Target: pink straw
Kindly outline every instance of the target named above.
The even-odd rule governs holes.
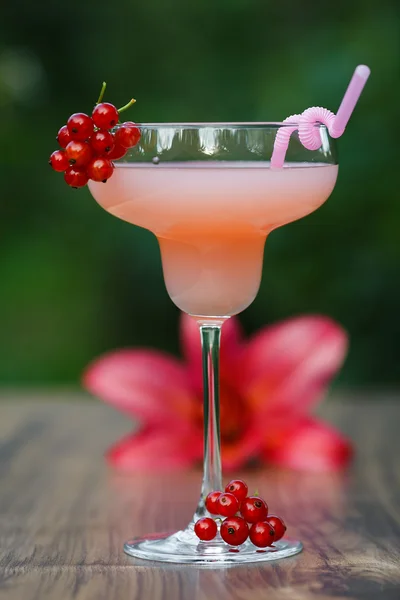
[[[337,138],[342,135],[356,105],[367,80],[370,74],[370,69],[364,65],[360,65],[356,68],[336,115],[327,109],[320,107],[312,107],[306,110],[300,115],[294,115],[282,121],[287,124],[293,123],[293,127],[287,126],[279,128],[277,133],[271,158],[271,167],[278,168],[282,168],[284,163],[286,153],[291,135],[297,128],[299,132],[299,138],[304,147],[311,150],[317,150],[322,144],[321,136],[319,127],[315,127],[316,124],[324,124],[327,128],[331,137]]]
[[[358,65],[355,71],[338,110],[330,133],[331,137],[336,138],[340,137],[343,133],[348,122],[361,94],[363,89],[370,74],[370,70],[368,66],[364,65]]]
[[[274,144],[273,152],[271,158],[271,167],[281,167],[283,166],[290,139],[291,134],[298,129],[298,125],[302,115],[296,114],[290,116],[286,118],[283,122],[288,124],[293,123],[293,126],[280,127],[277,132]]]

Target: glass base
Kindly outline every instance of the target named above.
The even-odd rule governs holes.
[[[290,557],[300,552],[303,547],[301,542],[289,539],[283,539],[277,542],[271,547],[263,549],[257,548],[249,541],[238,547],[234,547],[225,543],[219,535],[211,542],[200,542],[193,530],[193,525],[189,525],[187,529],[174,533],[155,534],[144,538],[140,538],[127,542],[124,546],[124,551],[129,555],[137,558],[156,561],[188,564],[207,565],[211,567],[222,566],[232,564],[239,564],[270,561]]]

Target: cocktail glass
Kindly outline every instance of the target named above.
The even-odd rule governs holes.
[[[132,556],[151,560],[216,566],[232,563],[245,563],[275,560],[297,554],[302,548],[300,541],[284,538],[265,550],[258,549],[249,540],[236,549],[229,546],[219,536],[210,542],[199,541],[193,531],[196,520],[208,514],[203,500],[211,490],[222,490],[220,443],[218,366],[221,329],[225,320],[247,308],[255,298],[260,285],[265,241],[269,233],[278,227],[307,215],[322,205],[332,192],[337,178],[338,168],[334,145],[325,126],[316,124],[322,143],[318,151],[305,150],[295,133],[292,138],[283,168],[270,168],[270,159],[277,130],[285,125],[280,123],[165,123],[141,125],[141,140],[124,158],[117,161],[114,175],[106,184],[89,182],[90,191],[98,203],[114,216],[147,229],[155,234],[159,243],[166,286],[173,303],[197,320],[202,343],[204,382],[204,468],[200,499],[192,520],[186,528],[171,535],[152,535],[126,543],[124,549]]]

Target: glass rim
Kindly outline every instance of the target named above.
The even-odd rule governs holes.
[[[278,122],[270,121],[268,122],[171,122],[159,123],[155,122],[151,123],[135,123],[136,126],[140,128],[157,129],[169,128],[190,129],[212,128],[217,129],[274,129],[282,127],[299,127],[299,122]],[[326,127],[323,123],[317,122],[309,125],[313,127],[323,128],[326,129]],[[120,127],[124,123],[119,123],[116,128]]]

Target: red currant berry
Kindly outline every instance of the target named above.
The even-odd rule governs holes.
[[[219,497],[217,502],[218,506],[218,514],[227,517],[232,517],[238,512],[240,507],[237,498],[233,494],[229,493],[222,493]]]
[[[119,115],[118,111],[115,106],[106,102],[104,102],[96,105],[92,113],[92,118],[96,126],[100,129],[108,130],[112,128],[117,124],[119,119]]]
[[[66,148],[66,147],[71,140],[72,139],[69,132],[67,125],[65,125],[59,129],[57,136],[57,140],[59,144],[62,148]]]
[[[225,492],[232,493],[240,502],[244,500],[247,496],[248,491],[248,487],[246,483],[242,480],[231,480],[225,488]]]
[[[249,533],[249,529],[247,523],[240,517],[229,517],[223,521],[221,525],[220,532],[221,536],[225,542],[231,545],[236,546],[240,545],[244,543],[248,537]]]
[[[105,154],[108,156],[113,149],[115,145],[114,140],[114,136],[110,132],[106,131],[99,130],[94,133],[89,141],[94,152],[99,155]]]
[[[265,501],[261,498],[257,496],[249,497],[244,499],[241,505],[240,511],[243,518],[249,523],[255,523],[259,521],[263,521],[267,518],[268,512],[268,507]]]
[[[269,515],[266,520],[273,528],[275,532],[274,541],[277,541],[281,539],[284,535],[287,529],[287,528],[283,520],[279,517],[275,515]]]
[[[93,132],[94,126],[92,119],[84,113],[75,113],[68,119],[67,123],[67,127],[70,134],[72,140],[79,141],[84,141],[90,138]]]
[[[88,176],[83,168],[77,168],[73,166],[67,169],[64,175],[64,178],[67,184],[74,188],[78,188],[82,187],[86,185],[88,181]]]
[[[196,534],[201,540],[208,541],[214,539],[217,533],[217,525],[213,518],[205,517],[200,519],[195,523],[194,530]]]
[[[111,159],[116,160],[123,157],[127,152],[128,149],[122,146],[117,143],[116,142],[113,149],[108,155],[107,153],[107,158]]]
[[[51,155],[49,161],[50,166],[57,172],[63,172],[69,167],[69,163],[65,151],[61,150],[55,150]]]
[[[251,541],[255,546],[263,548],[269,546],[271,546],[274,541],[275,532],[272,526],[266,521],[257,522],[252,525],[250,529],[249,536]]]
[[[141,136],[140,129],[132,122],[126,122],[119,126],[115,134],[115,139],[118,144],[126,148],[130,148],[136,145],[139,141]]]
[[[223,493],[220,491],[211,491],[207,496],[205,500],[205,506],[209,513],[216,515],[220,515],[219,511],[218,500],[219,496]]]
[[[113,165],[109,159],[101,157],[97,157],[91,161],[87,167],[87,174],[89,178],[95,181],[100,182],[106,182],[110,178],[113,173],[114,169]]]
[[[72,140],[67,146],[65,151],[70,165],[74,165],[77,167],[82,167],[86,165],[90,162],[93,157],[93,152],[91,146],[86,142],[76,141]]]

